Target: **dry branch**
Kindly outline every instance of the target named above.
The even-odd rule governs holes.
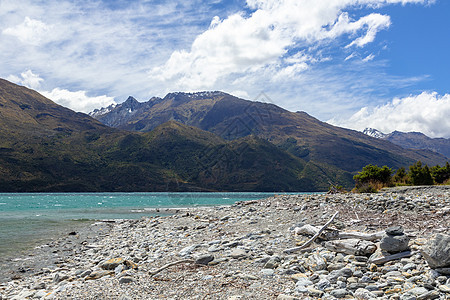
[[[299,251],[306,248],[316,240],[319,236],[331,223],[337,215],[340,212],[336,212],[326,224],[309,240],[306,243],[299,247],[296,247],[284,250],[283,252],[286,253],[291,253]]]
[[[149,273],[152,277],[153,276],[166,269],[172,266],[173,266],[184,263],[192,263],[192,265],[195,261],[191,259],[184,259],[186,260],[181,260],[167,264],[160,268],[154,271],[150,271]]]

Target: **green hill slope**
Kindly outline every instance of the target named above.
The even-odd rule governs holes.
[[[131,132],[110,128],[84,114],[77,113],[56,104],[31,90],[0,79],[0,192],[54,192],[143,191],[310,191],[327,190],[329,178],[338,178],[349,185],[351,181],[351,174],[337,168],[311,162],[289,153],[290,148],[285,149],[254,135],[249,135],[230,141],[213,133],[172,121],[160,125],[149,132]]]
[[[359,132],[334,126],[320,121],[303,112],[290,112],[272,104],[244,100],[225,93],[217,92],[204,92],[202,93],[170,93],[164,99],[154,98],[142,104],[131,98],[124,103],[105,113],[99,113],[94,116],[103,123],[123,129],[146,132],[169,120],[175,120],[184,124],[191,125],[218,135],[227,140],[232,140],[252,135],[262,138],[306,161],[333,167],[348,172],[357,172],[368,164],[387,165],[394,168],[409,165],[419,160],[430,165],[445,163],[447,157],[430,151],[418,150],[406,150],[387,141],[376,139]]]

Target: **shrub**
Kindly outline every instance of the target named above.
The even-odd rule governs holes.
[[[402,167],[397,170],[395,175],[393,177],[393,182],[397,185],[405,185],[409,183],[409,178],[405,168],[403,167]]]
[[[409,167],[409,176],[413,185],[433,185],[434,183],[429,167],[427,165],[423,166],[422,165],[421,161],[419,161],[413,165]]]
[[[448,161],[444,167],[440,167],[439,165],[432,167],[430,171],[431,171],[431,175],[433,178],[435,183],[437,184],[441,184],[445,182],[450,179],[450,165]]]
[[[370,164],[361,169],[363,170],[353,177],[356,183],[356,190],[359,192],[375,192],[380,189],[386,186],[390,186],[392,183],[392,179],[391,177],[392,173],[392,169],[388,168],[387,166],[379,167],[375,165]]]

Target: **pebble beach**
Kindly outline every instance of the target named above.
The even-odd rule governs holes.
[[[408,187],[387,189],[375,194],[334,194],[280,195],[260,200],[240,202],[230,206],[202,207],[161,211],[161,216],[144,217],[137,220],[116,220],[97,222],[81,230],[71,232],[36,248],[25,256],[12,260],[0,283],[0,299],[240,299],[450,299],[450,186]]]

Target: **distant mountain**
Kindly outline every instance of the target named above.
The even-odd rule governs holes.
[[[304,160],[290,153],[293,143],[282,148],[256,136],[250,135],[230,141],[210,132],[174,121],[165,122],[147,133],[132,132],[111,128],[82,113],[77,113],[58,105],[34,91],[0,79],[0,192],[39,192],[162,191],[318,191],[327,190],[330,178],[346,186],[352,186],[351,174],[335,167]],[[140,103],[130,98],[122,107],[130,114],[138,110]],[[203,97],[211,97],[207,92]]]
[[[363,132],[368,135],[379,138],[389,141],[406,149],[424,149],[436,152],[450,158],[450,139],[440,138],[431,138],[419,132],[406,132],[395,131],[391,133],[387,134],[382,133],[376,129],[367,128]],[[379,136],[374,136],[373,134],[378,135]]]
[[[376,138],[383,138],[387,135],[378,130],[373,128],[367,128],[365,129],[364,129],[363,133],[369,136]]]
[[[269,142],[305,161],[330,167],[350,173],[358,171],[367,164],[387,165],[395,168],[409,165],[418,160],[429,164],[444,163],[446,158],[430,151],[418,151],[406,150],[387,141],[373,138],[359,132],[333,126],[318,120],[303,112],[291,112],[272,104],[245,100],[225,93],[217,92],[187,93],[171,93],[162,98],[153,98],[146,102],[139,103],[134,98],[130,98],[122,104],[118,105],[106,114],[95,116],[98,120],[107,125],[126,130],[144,132],[149,131],[159,125],[171,120],[211,132],[229,141],[248,136],[256,136]],[[329,175],[324,168],[324,173]],[[332,176],[328,177],[332,181]]]

